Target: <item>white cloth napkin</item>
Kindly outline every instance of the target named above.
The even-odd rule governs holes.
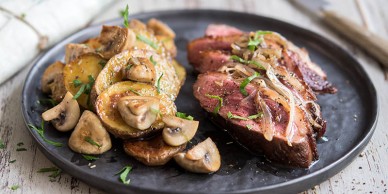
[[[38,48],[39,42],[39,36],[32,28],[22,21],[23,20],[31,25],[43,36],[47,36],[47,46],[51,46],[67,36],[87,25],[96,15],[104,10],[114,0],[0,0],[0,84],[9,78],[18,71],[29,63],[32,59],[38,55],[41,50]],[[22,17],[19,20],[16,16]]]

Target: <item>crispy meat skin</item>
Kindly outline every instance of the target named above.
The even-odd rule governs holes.
[[[308,126],[303,114],[298,114],[300,119],[296,119],[297,126],[296,135],[293,139],[292,146],[288,146],[284,133],[285,126],[287,125],[287,118],[284,109],[271,99],[264,96],[266,102],[270,107],[273,115],[279,115],[280,119],[275,125],[275,135],[272,141],[269,141],[264,138],[263,132],[261,127],[262,123],[260,119],[255,121],[251,120],[247,121],[227,118],[227,113],[231,112],[234,114],[246,117],[257,113],[252,96],[244,97],[239,90],[239,83],[223,74],[216,72],[209,72],[204,74],[200,74],[196,82],[193,87],[194,95],[199,101],[202,107],[212,113],[218,102],[217,100],[207,97],[206,94],[218,95],[223,98],[224,103],[218,115],[213,115],[212,121],[223,128],[227,130],[230,135],[251,151],[255,153],[264,153],[270,159],[287,165],[307,168],[318,157],[315,140],[312,136],[312,130],[303,126]],[[249,94],[254,94],[257,89],[252,84],[248,84],[246,89]],[[250,124],[251,128],[247,128]]]

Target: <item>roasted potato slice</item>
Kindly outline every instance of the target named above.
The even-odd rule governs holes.
[[[177,75],[172,63],[167,60],[156,53],[155,51],[139,49],[134,50],[125,51],[111,58],[106,65],[97,78],[94,86],[91,93],[91,99],[93,103],[98,96],[111,85],[120,81],[124,80],[123,68],[124,69],[129,66],[128,62],[130,58],[135,57],[143,57],[150,60],[154,61],[155,63],[156,79],[161,81],[155,81],[156,88],[159,84],[160,92],[169,96],[171,100],[175,100],[180,88],[180,82]]]
[[[132,156],[139,161],[148,166],[158,166],[166,164],[168,161],[174,157],[174,155],[184,150],[187,144],[185,144],[178,146],[171,146],[165,143],[160,135],[148,140],[134,141],[125,141],[123,146],[125,151],[128,155]]]
[[[106,62],[106,60],[102,58],[99,54],[93,53],[88,53],[83,55],[82,55],[65,66],[63,70],[64,83],[67,90],[74,96],[78,93],[83,86],[83,92],[77,99],[78,103],[83,107],[87,109],[93,107],[89,99],[89,94],[92,86],[94,81],[102,69]],[[79,81],[73,81],[77,79]]]
[[[171,57],[175,58],[177,54],[177,49],[173,38],[163,35],[156,35],[156,38],[161,42],[162,42],[167,51],[170,53]]]
[[[174,67],[180,83],[180,87],[181,86],[184,84],[186,77],[186,71],[184,67],[175,60],[172,60],[173,67]]]
[[[143,130],[139,130],[129,126],[125,122],[122,118],[119,111],[118,112],[117,104],[120,98],[131,95],[149,96],[156,97],[160,99],[159,110],[161,115],[173,115],[176,113],[176,109],[175,104],[171,101],[167,95],[161,93],[159,94],[154,86],[148,84],[136,82],[128,81],[123,81],[112,85],[99,95],[96,101],[96,111],[97,113],[109,132],[115,136],[124,139],[142,137],[154,131],[159,131],[156,129],[160,129],[164,127],[164,125],[159,115],[155,122],[151,126],[149,129]]]

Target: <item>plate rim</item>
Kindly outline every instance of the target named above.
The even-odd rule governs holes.
[[[315,32],[288,22],[281,20],[256,14],[228,10],[206,9],[175,9],[173,10],[163,10],[147,12],[143,12],[130,15],[129,19],[154,17],[160,15],[174,15],[179,13],[184,14],[202,13],[226,14],[243,15],[249,17],[264,19],[296,29],[308,34],[316,39],[325,40],[327,45],[334,48],[343,53],[344,56],[354,64],[357,64],[353,67],[366,75],[368,89],[370,94],[374,94],[372,111],[374,111],[373,116],[373,121],[368,122],[368,132],[351,150],[337,160],[326,166],[313,172],[291,180],[280,183],[255,188],[236,190],[231,192],[227,191],[216,192],[220,194],[231,193],[249,193],[279,191],[286,192],[291,190],[287,189],[297,183],[304,184],[308,183],[309,178],[319,181],[314,184],[319,184],[338,173],[351,163],[356,157],[366,146],[369,142],[375,130],[377,123],[380,110],[380,104],[375,87],[369,76],[362,65],[351,54],[336,43],[325,37]],[[62,169],[64,169],[68,174],[77,178],[90,186],[106,191],[113,189],[108,191],[121,192],[121,191],[132,192],[165,193],[186,194],[195,192],[182,192],[174,190],[166,190],[162,191],[154,189],[141,187],[134,185],[125,185],[119,182],[113,182],[97,176],[93,176],[93,180],[86,178],[88,174],[78,166],[74,165],[71,161],[60,159],[56,157],[58,154],[47,148],[37,133],[27,127],[31,120],[29,117],[27,108],[25,104],[27,100],[26,87],[31,80],[33,72],[38,70],[37,65],[48,56],[57,49],[59,44],[82,34],[100,27],[105,24],[110,24],[122,18],[115,18],[86,27],[74,33],[63,39],[36,57],[33,61],[24,82],[22,91],[21,108],[23,119],[27,129],[37,144],[39,149],[49,160]],[[108,182],[112,186],[104,187],[96,183],[102,181]],[[322,173],[326,173],[325,177],[319,177]],[[304,186],[307,189],[311,186]]]

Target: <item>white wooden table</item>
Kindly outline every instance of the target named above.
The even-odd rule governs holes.
[[[384,76],[378,64],[352,44],[347,42],[317,21],[310,18],[292,6],[288,1],[279,0],[150,0],[132,1],[119,1],[97,18],[93,23],[96,23],[119,16],[119,12],[128,2],[130,9],[130,13],[134,13],[158,10],[177,9],[187,9],[206,8],[232,10],[257,14],[271,17],[289,22],[316,32],[335,42],[356,57],[371,78],[376,88],[380,102],[379,120],[375,133],[367,147],[355,161],[337,175],[307,191],[304,193],[387,193],[388,173],[388,142],[388,81],[384,81]],[[28,67],[0,86],[0,139],[6,143],[6,149],[0,149],[0,193],[103,193],[64,173],[54,182],[50,182],[47,174],[35,173],[40,168],[54,166],[51,162],[41,153],[26,130],[23,122],[20,103],[22,86],[29,67]],[[370,30],[388,39],[388,0],[359,0],[365,9],[366,20],[368,21]],[[339,1],[331,0],[333,9],[342,15],[356,22],[361,24],[362,20],[358,11],[354,0],[345,0]],[[16,152],[17,142],[23,142],[28,151]],[[9,187],[19,185],[19,189],[12,191]],[[16,159],[14,163],[8,162]]]

